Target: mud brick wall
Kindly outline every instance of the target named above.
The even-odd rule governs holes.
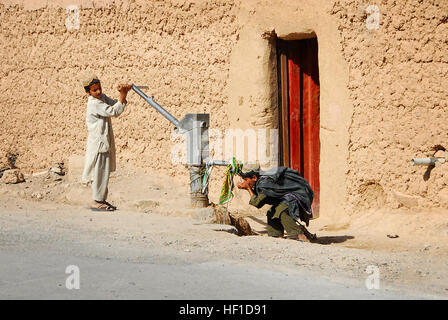
[[[327,211],[343,202],[336,214],[355,213],[360,210],[409,208],[413,209],[448,208],[448,185],[447,164],[429,170],[425,167],[411,167],[410,159],[443,154],[441,147],[448,148],[447,99],[448,77],[448,2],[444,0],[375,0],[367,1],[339,0],[267,1],[251,0],[236,2],[224,0],[184,1],[103,0],[49,1],[0,0],[0,109],[0,165],[4,165],[7,153],[19,154],[16,165],[26,173],[46,169],[55,161],[65,160],[71,154],[83,154],[87,133],[84,116],[87,99],[79,82],[83,74],[94,71],[100,77],[106,94],[117,98],[116,84],[126,82],[149,86],[149,93],[178,119],[190,111],[211,113],[211,127],[223,131],[227,128],[275,127],[276,115],[275,43],[272,34],[284,39],[295,39],[297,30],[290,29],[293,24],[308,32],[314,31],[318,37],[321,84],[321,141],[323,154],[320,165],[322,181],[322,201]],[[129,105],[123,115],[113,121],[119,164],[128,164],[188,179],[183,165],[171,163],[170,151],[175,144],[171,139],[172,126],[132,91],[129,96]],[[66,9],[71,3],[80,6],[79,29],[69,30],[66,25],[68,14]],[[214,178],[214,193],[218,193],[221,176]],[[348,120],[348,125],[340,125],[340,113]],[[341,175],[333,173],[343,167]],[[374,12],[365,10],[374,5]],[[375,9],[379,20],[375,22]],[[338,156],[336,163],[332,154]]]
[[[338,18],[344,57],[350,69],[348,85],[354,108],[350,133],[348,168],[348,198],[353,208],[402,207],[448,207],[448,168],[445,164],[430,171],[425,167],[410,166],[411,157],[432,157],[441,146],[448,148],[447,96],[448,90],[448,2],[443,0],[407,1],[381,1],[336,1],[331,12]],[[372,3],[379,8],[379,29],[366,29],[367,14],[364,9]],[[440,151],[436,155],[444,156]]]

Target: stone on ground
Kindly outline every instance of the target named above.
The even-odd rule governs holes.
[[[24,176],[19,170],[20,169],[11,169],[3,172],[3,175],[0,181],[6,184],[14,184],[18,183],[23,182],[25,181]]]

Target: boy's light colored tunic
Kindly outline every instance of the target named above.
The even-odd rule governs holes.
[[[92,181],[93,197],[95,201],[104,201],[107,197],[107,187],[110,172],[115,171],[116,167],[115,144],[111,121],[110,117],[118,116],[123,112],[126,105],[117,100],[112,99],[103,94],[100,100],[89,95],[87,104],[86,121],[88,130],[88,134],[84,169],[81,182],[86,183]]]

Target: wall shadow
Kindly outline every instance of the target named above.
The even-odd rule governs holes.
[[[435,165],[433,164],[431,165],[429,165],[426,170],[423,176],[424,181],[428,181],[430,177],[431,172],[435,167]]]

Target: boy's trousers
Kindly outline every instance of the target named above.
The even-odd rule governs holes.
[[[303,226],[296,223],[294,219],[288,214],[288,210],[287,208],[283,210],[278,205],[279,212],[274,214],[275,210],[268,211],[267,216],[267,224],[268,224],[267,228],[268,236],[277,237],[282,237],[285,230],[287,233],[289,238],[297,238],[299,234],[304,234]],[[274,217],[276,214],[279,218]]]
[[[98,153],[97,158],[93,172],[93,180],[92,184],[93,198],[96,201],[101,202],[107,200],[108,188],[109,177],[110,171],[110,162],[109,151],[104,153]]]

